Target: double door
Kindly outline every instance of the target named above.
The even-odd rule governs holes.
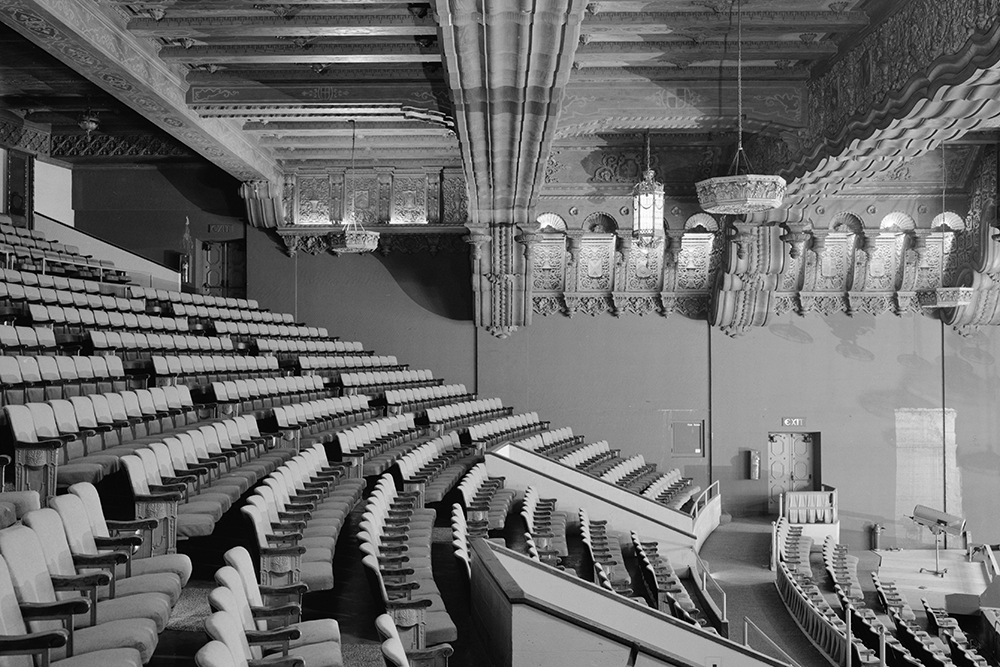
[[[820,489],[818,448],[819,440],[819,433],[788,432],[769,434],[767,466],[768,476],[768,511],[773,514],[779,510],[779,497],[784,493],[790,491],[807,491]]]

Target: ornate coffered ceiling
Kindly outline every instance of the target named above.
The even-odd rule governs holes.
[[[242,180],[251,223],[276,227],[299,248],[323,249],[322,241],[304,245],[303,237],[331,238],[349,203],[367,223],[441,235],[468,231],[476,270],[477,324],[504,336],[563,299],[558,310],[596,312],[594,284],[609,312],[668,310],[683,302],[682,313],[716,317],[710,307],[755,285],[788,308],[811,310],[805,303],[832,303],[803,263],[813,254],[824,272],[837,265],[843,285],[874,285],[872,276],[848,276],[858,262],[832,262],[812,249],[837,246],[829,221],[846,214],[861,220],[853,251],[885,253],[888,241],[866,241],[890,212],[908,216],[914,224],[894,246],[901,277],[911,250],[926,246],[941,202],[964,219],[973,209],[980,169],[1000,118],[997,62],[1000,58],[1000,0],[747,0],[743,1],[743,98],[748,151],[759,170],[782,174],[791,182],[784,210],[753,222],[782,225],[783,232],[760,233],[769,268],[752,270],[726,259],[734,237],[745,256],[749,236],[732,220],[717,219],[718,232],[684,230],[696,213],[693,182],[727,170],[734,150],[737,107],[735,3],[730,0],[436,0],[429,2],[322,0],[0,0],[4,53],[0,68],[0,142],[65,159],[94,160],[101,154],[165,158],[197,153]],[[632,184],[638,179],[645,133],[650,135],[652,165],[666,186],[665,237],[657,262],[635,261],[628,243]],[[533,304],[530,257],[538,215],[557,215],[567,229],[561,287]],[[985,268],[952,271],[932,289],[985,284]],[[100,109],[103,131],[87,139],[75,125],[81,105]],[[705,279],[692,294],[681,279],[693,261]],[[595,248],[609,252],[605,285],[596,278]],[[633,295],[629,275],[656,287]],[[811,240],[802,250],[787,240],[803,233]],[[27,55],[25,39],[49,55]],[[772,312],[744,301],[741,312]]]

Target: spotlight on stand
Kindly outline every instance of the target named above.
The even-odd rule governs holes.
[[[947,573],[947,569],[941,569],[939,559],[940,537],[943,533],[958,536],[965,534],[966,520],[960,517],[953,515],[921,505],[916,505],[911,518],[915,523],[927,527],[934,536],[935,542],[935,569],[921,568],[921,572],[926,571],[941,577]]]

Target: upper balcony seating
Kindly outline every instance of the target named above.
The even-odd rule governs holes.
[[[10,667],[32,667],[36,664],[54,667],[139,667],[142,663],[140,652],[134,648],[123,647],[96,649],[94,641],[90,636],[76,638],[74,632],[57,626],[63,618],[72,627],[71,617],[75,611],[86,611],[89,602],[84,598],[73,598],[47,610],[50,617],[56,619],[56,626],[42,630],[34,629],[29,632],[28,624],[32,618],[33,607],[29,604],[22,609],[6,561],[0,557],[0,599],[3,603],[0,607],[0,625],[3,629],[0,639],[0,650],[5,656],[4,663]],[[37,656],[37,664],[28,656]],[[70,642],[71,637],[77,641]]]
[[[292,314],[278,314],[261,310],[256,300],[239,299],[235,298],[142,287],[133,285],[128,288],[130,298],[146,300],[146,310],[169,310],[175,304],[202,306],[210,306],[218,308],[233,308],[242,310],[259,311],[268,317],[274,317],[279,321],[293,322]]]
[[[547,429],[549,422],[541,421],[536,412],[531,412],[503,417],[484,423],[476,424],[469,427],[468,434],[471,441],[481,447],[490,447],[505,442],[543,431]]]
[[[426,417],[430,425],[445,429],[471,424],[481,421],[494,419],[512,414],[513,408],[504,407],[500,398],[493,398],[451,403],[436,407],[429,407],[426,412]]]
[[[213,382],[200,395],[203,402],[238,413],[246,411],[258,411],[323,399],[332,393],[322,384],[322,378],[314,376],[294,376],[290,377],[262,378],[221,382]]]
[[[528,437],[517,441],[515,445],[552,458],[557,458],[579,446],[584,442],[583,436],[574,436],[570,427],[563,427]]]
[[[60,351],[57,344],[54,330],[47,327],[31,327],[6,325],[0,324],[0,347],[5,355],[32,354],[38,354],[55,355]]]
[[[308,339],[287,337],[279,337],[283,330],[278,326],[272,333],[271,328],[275,325],[269,325],[267,333],[254,339],[251,349],[255,349],[257,354],[277,354],[281,358],[291,364],[302,355],[329,355],[349,353],[354,354],[368,354],[360,342],[350,342],[338,340]]]
[[[457,630],[443,603],[431,570],[431,536],[436,512],[422,508],[418,499],[411,495],[397,493],[391,477],[385,474],[379,481],[368,503],[358,536],[364,556],[362,560],[374,597],[392,618],[406,650],[420,649],[457,640]]]
[[[114,263],[108,260],[103,260],[80,254],[79,248],[46,240],[43,233],[35,230],[20,229],[9,225],[0,225],[0,252],[4,257],[8,270],[17,270],[49,276],[103,281],[109,283],[125,283],[129,281],[127,274],[114,268]]]
[[[302,356],[297,359],[297,366],[303,375],[314,374],[330,379],[336,380],[342,372],[350,372],[361,369],[398,370],[403,370],[407,369],[407,364],[399,364],[395,356],[377,355],[340,355],[336,356]]]
[[[239,621],[245,638],[253,643],[243,645],[247,650],[245,655],[248,659],[259,660],[266,656],[276,655],[275,650],[284,655],[302,658],[307,667],[343,667],[339,628],[333,619],[325,619],[336,631],[335,639],[317,640],[303,636],[302,626],[288,623],[289,609],[258,609],[258,613],[269,613],[274,622],[270,627],[259,628],[239,574],[235,569],[227,565],[216,571],[215,580],[220,585],[209,594],[209,602],[212,610],[226,612]],[[282,641],[275,642],[280,636]]]
[[[423,504],[438,502],[457,484],[459,479],[481,458],[475,449],[462,446],[456,430],[428,441],[404,455],[397,462],[404,491],[417,493]]]
[[[151,356],[155,354],[169,355],[198,354],[231,355],[236,353],[231,337],[199,336],[190,334],[152,331],[138,332],[88,329],[89,342],[83,348],[95,354],[121,354],[134,360],[146,361],[145,354]],[[150,366],[146,363],[137,365],[143,367]]]
[[[276,378],[282,376],[276,356],[236,356],[189,354],[179,356],[151,355],[149,359],[155,384],[159,386],[182,384],[189,386],[202,387],[211,383],[238,380]]]
[[[467,473],[458,486],[467,515],[467,523],[471,537],[487,537],[489,530],[502,530],[517,497],[517,492],[512,489],[504,488],[504,477],[488,477],[485,463],[478,463]]]
[[[0,530],[0,554],[6,562],[17,601],[21,605],[54,603],[62,599],[68,601],[71,597],[64,595],[72,591],[80,591],[90,594],[99,583],[107,584],[109,578],[105,572],[69,578],[53,578],[47,569],[46,554],[38,535],[24,524]],[[138,651],[143,664],[149,662],[158,642],[157,622],[148,618],[133,616],[90,625],[69,619],[71,641],[67,646],[68,652],[82,654],[100,650],[130,648]],[[63,620],[48,620],[47,615],[37,619],[28,620],[29,630],[36,632],[63,630]],[[76,612],[89,615],[91,604],[84,596]],[[57,656],[62,657],[63,653],[57,651]],[[146,611],[137,607],[136,612]]]
[[[21,404],[74,397],[85,393],[123,391],[127,389],[128,382],[121,359],[117,357],[106,357],[0,356],[0,385],[3,404]]]
[[[455,402],[474,399],[475,395],[468,393],[464,384],[453,384],[411,389],[388,390],[384,391],[384,399],[389,413],[412,412],[418,413],[430,408]]]
[[[567,513],[556,510],[557,499],[541,499],[534,486],[528,486],[524,494],[521,515],[525,522],[526,530],[537,544],[537,548],[541,561],[553,565],[558,565],[560,560],[568,555],[568,544],[566,534],[568,518]]]
[[[579,515],[582,538],[586,546],[595,570],[594,576],[596,581],[601,573],[607,578],[610,590],[626,596],[631,597],[633,592],[631,577],[626,566],[618,536],[609,533],[607,527],[607,521],[599,521],[591,519],[584,508],[579,508]]]
[[[443,384],[443,380],[433,378],[431,370],[403,370],[395,371],[351,372],[341,374],[338,380],[344,394],[364,393],[371,395],[382,395],[388,390],[437,386]]]

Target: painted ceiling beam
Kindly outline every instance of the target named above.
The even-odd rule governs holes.
[[[450,96],[444,81],[399,81],[390,86],[378,81],[329,83],[299,82],[280,83],[274,82],[266,84],[249,81],[229,80],[228,83],[192,83],[188,92],[188,102],[193,105],[211,105],[217,108],[223,108],[244,105],[253,105],[275,107],[319,107],[334,103],[339,105],[390,104],[409,106],[447,113],[451,112]]]
[[[298,6],[328,6],[335,7],[365,5],[393,5],[406,6],[411,4],[426,5],[430,3],[409,3],[404,0],[256,0],[252,3],[245,0],[202,0],[198,1],[184,0],[108,0],[108,4],[127,5],[131,7],[146,8],[157,16],[172,16],[173,10],[188,12],[211,12],[225,10],[247,10],[270,11],[280,17],[296,13]]]
[[[178,46],[162,48],[159,53],[160,58],[167,63],[181,63],[193,65],[206,64],[357,64],[418,63],[441,63],[442,55],[434,48],[425,48],[415,44],[387,44],[373,45],[368,52],[359,52],[358,45],[315,44],[305,48],[291,45],[235,46],[194,46],[187,48]]]
[[[697,43],[674,41],[626,42],[592,41],[580,46],[576,52],[576,60],[580,65],[606,63],[645,63],[650,62],[695,63],[699,62],[714,63],[720,60],[736,60],[736,47],[720,41]],[[817,60],[830,57],[837,53],[837,46],[832,42],[757,41],[753,42],[744,41],[743,46],[743,61],[774,60],[778,61]]]
[[[128,30],[138,37],[174,39],[186,38],[197,39],[228,37],[364,37],[437,35],[437,24],[428,12],[422,19],[404,11],[395,14],[348,15],[332,14],[312,14],[305,16],[291,16],[283,18],[274,15],[258,16],[206,16],[194,18],[165,18],[159,21],[149,18],[135,18],[128,22]]]
[[[717,37],[736,32],[735,13],[691,12],[622,11],[617,3],[602,3],[611,11],[601,10],[594,14],[585,15],[581,28],[581,34],[599,35],[604,33],[645,35],[660,34],[675,34],[695,38]],[[843,12],[823,11],[744,11],[742,28],[745,33],[784,31],[791,33],[811,33],[824,34],[843,31],[853,31],[866,27],[870,21],[864,12],[850,11]]]
[[[189,70],[186,79],[189,84],[227,85],[232,82],[266,82],[270,85],[276,82],[307,82],[317,85],[331,84],[343,81],[359,82],[364,81],[376,81],[384,85],[388,82],[406,84],[413,81],[422,82],[444,82],[444,68],[440,63],[412,64],[394,64],[390,66],[379,66],[359,67],[355,65],[328,65],[324,64],[300,65],[278,65],[226,66],[204,65],[197,69]]]
[[[185,99],[186,85],[180,72],[166,65],[156,57],[152,44],[134,37],[125,32],[117,15],[88,0],[5,0],[0,6],[0,20],[148,119],[152,123],[240,180],[266,180],[276,183],[280,181],[280,170],[270,154],[259,146],[255,137],[243,134],[237,122],[201,118],[187,107]]]

